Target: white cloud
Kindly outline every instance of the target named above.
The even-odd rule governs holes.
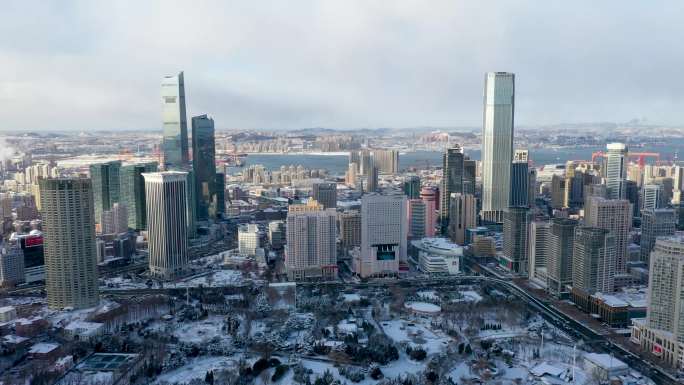
[[[402,0],[378,2],[356,0],[334,1],[115,1],[111,2],[67,1],[15,1],[4,2],[0,25],[0,49],[0,129],[74,129],[159,128],[159,84],[161,76],[185,69],[190,114],[210,113],[221,128],[289,128],[309,126],[352,127],[437,125],[435,126],[480,125],[483,72],[493,70],[517,72],[517,123],[524,124],[565,121],[622,120],[644,116],[653,121],[681,123],[683,78],[678,73],[684,62],[679,39],[684,33],[684,3],[677,1],[608,1],[544,2],[527,0],[511,1],[432,1]]]

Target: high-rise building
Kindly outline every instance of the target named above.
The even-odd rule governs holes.
[[[337,184],[335,183],[321,182],[323,183],[314,183],[312,186],[312,198],[321,204],[326,209],[337,209]]]
[[[216,198],[216,189],[215,138],[214,121],[206,115],[192,117],[192,163],[195,180],[195,196],[197,212],[197,218],[200,220],[208,220],[210,211],[217,211],[212,209],[212,205]]]
[[[463,193],[475,195],[476,191],[477,160],[470,160],[467,156],[464,160],[463,179]]]
[[[128,209],[123,203],[114,203],[110,210],[105,210],[102,214],[101,224],[102,234],[120,234],[128,231]]]
[[[367,149],[362,149],[364,150],[359,151],[359,170],[361,175],[367,176],[371,168],[374,166],[371,151]]]
[[[162,146],[165,170],[185,170],[189,165],[187,124],[185,98],[184,79],[183,71],[176,75],[164,77],[161,84],[162,88],[161,92],[162,102],[163,126],[163,141]]]
[[[225,213],[225,173],[215,173],[215,181],[214,185],[215,189],[215,193],[212,200],[212,205],[210,208],[210,217],[219,217],[220,215]]]
[[[640,217],[640,212],[641,208],[640,201],[640,190],[636,182],[629,180],[625,180],[622,188],[623,198],[629,201],[632,205],[632,216],[636,218],[636,217]]]
[[[195,198],[196,190],[194,172],[192,168],[188,168],[186,173],[186,195],[185,193],[186,200],[186,208],[187,234],[189,238],[194,238],[197,233],[197,201]],[[185,172],[182,170],[175,170],[181,172]]]
[[[420,197],[421,183],[420,177],[415,175],[411,175],[406,177],[404,181],[403,188],[404,193],[408,199],[417,199]]]
[[[550,221],[534,221],[530,223],[529,235],[528,258],[528,276],[530,280],[535,279],[545,284],[547,279],[547,258],[549,246],[549,239]]]
[[[436,214],[438,199],[438,195],[437,190],[433,187],[426,186],[421,189],[420,197],[426,204],[425,235],[427,237],[432,237],[435,235],[436,219]]]
[[[351,210],[338,214],[339,226],[339,232],[341,245],[343,248],[350,249],[354,247],[359,247],[361,244],[361,215],[359,211],[355,210]]]
[[[664,192],[663,185],[659,184],[645,184],[642,188],[642,210],[658,209],[664,207],[664,198],[663,200]]]
[[[243,224],[238,227],[238,250],[241,255],[251,256],[255,256],[257,254],[257,250],[261,248],[261,232],[257,224]]]
[[[398,274],[402,266],[406,263],[407,255],[407,230],[406,197],[402,195],[391,195],[367,194],[362,197],[362,226],[360,255],[357,255],[354,261],[354,272],[362,277],[377,276],[393,276]]]
[[[150,272],[153,276],[163,279],[172,279],[184,273],[188,263],[188,198],[188,173],[176,171],[167,171],[154,173],[144,173],[147,208],[149,263]]]
[[[312,199],[305,205],[291,205],[288,213],[286,226],[287,242],[285,246],[285,263],[289,280],[335,279],[337,272],[336,245],[337,214],[335,209],[326,209]]]
[[[271,221],[268,225],[268,237],[271,249],[276,250],[281,250],[284,246],[286,239],[286,227],[284,221]]]
[[[503,217],[503,211],[509,206],[510,170],[513,154],[514,116],[515,75],[511,73],[499,72],[488,72],[485,77],[484,100],[484,117],[482,141],[482,217],[485,221],[502,223]]]
[[[609,230],[593,227],[577,227],[575,231],[572,268],[572,278],[573,292],[579,291],[580,296],[592,295],[597,292],[609,293],[614,291],[615,262],[616,252],[616,243],[614,235]]]
[[[439,219],[440,224],[441,234],[445,235],[449,224],[449,201],[452,193],[463,193],[464,154],[460,146],[456,145],[447,149],[443,155],[443,172],[441,188]]]
[[[25,273],[24,256],[21,248],[0,243],[0,286],[4,287],[13,286],[25,282]]]
[[[620,274],[626,272],[627,255],[627,248],[630,242],[630,233],[632,221],[632,207],[628,200],[620,199],[605,199],[598,197],[589,197],[587,200],[587,205],[589,209],[589,215],[585,215],[585,225],[591,227],[595,227],[609,230],[614,234],[616,246],[616,266],[615,273]]]
[[[510,206],[504,213],[504,221],[503,225],[504,235],[503,253],[501,261],[506,269],[517,274],[523,274],[527,273],[528,258],[529,226],[532,220],[532,216],[528,207],[524,206],[520,207],[516,207]]]
[[[627,157],[628,147],[623,143],[608,143],[605,158],[605,169],[604,173],[607,190],[607,197],[610,199],[620,199],[623,197],[622,190],[622,181],[626,179],[627,163]]]
[[[528,204],[533,207],[535,204],[538,193],[537,180],[537,170],[532,167],[528,169]]]
[[[641,228],[640,253],[640,260],[648,263],[650,254],[654,247],[657,237],[674,235],[676,226],[675,212],[674,209],[668,209],[662,208],[660,209],[651,209],[642,211]]]
[[[555,209],[559,209],[563,207],[566,187],[566,179],[560,175],[555,174],[552,176],[551,191],[551,207]]]
[[[426,205],[424,201],[420,199],[408,199],[407,202],[408,206],[407,210],[408,218],[408,238],[419,239],[425,237],[425,233]]]
[[[373,162],[376,168],[377,167],[379,172],[386,174],[395,174],[398,172],[399,164],[399,150],[383,149],[373,149],[372,152]]]
[[[548,252],[546,256],[547,276],[547,288],[548,292],[556,296],[560,297],[569,292],[567,286],[572,284],[572,268],[574,244],[574,235],[575,229],[578,224],[576,220],[564,218],[554,218],[551,222],[548,235],[549,241]]]
[[[92,180],[82,178],[64,179],[43,179],[39,181],[40,186],[44,235],[45,264],[46,268],[46,287],[48,306],[53,309],[93,307],[99,303],[98,286],[97,257],[95,247],[95,225]]]
[[[348,160],[349,170],[353,168],[355,172],[355,175],[360,173],[360,168],[359,170],[360,162],[360,152],[354,150],[349,152],[349,162]]]
[[[511,179],[509,202],[509,206],[514,207],[528,207],[531,203],[529,200],[529,178],[528,163],[527,150],[516,150],[513,161],[511,164],[511,170],[510,181]]]
[[[370,193],[379,191],[378,190],[378,171],[377,167],[373,166],[370,166],[367,171],[367,179],[365,192]]]
[[[473,194],[452,193],[450,199],[449,208],[450,206],[448,233],[451,240],[458,245],[464,245],[466,241],[465,236],[467,230],[476,227],[477,215],[476,199]]]
[[[92,185],[94,201],[95,219],[97,223],[100,223],[102,212],[111,209],[113,204],[120,201],[120,177],[121,161],[112,161],[110,162],[102,163],[90,165],[90,177],[92,181]]]
[[[128,227],[135,230],[141,230],[145,229],[147,225],[146,214],[146,203],[144,177],[141,174],[154,172],[158,170],[158,165],[155,161],[150,163],[126,165],[121,167],[120,174],[120,202],[126,206],[128,213]]]
[[[659,357],[668,366],[680,368],[684,366],[684,236],[671,236],[657,239],[654,249],[650,256],[649,281],[647,303],[647,316],[645,320],[641,319],[633,320],[631,340],[639,344],[645,350]]]
[[[348,167],[348,172],[347,170],[345,181],[346,185],[350,187],[355,188],[357,184],[358,164],[354,162],[351,162]]]

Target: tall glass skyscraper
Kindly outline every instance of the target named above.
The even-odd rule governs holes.
[[[162,84],[163,134],[163,143],[164,169],[169,170],[174,170],[185,169],[189,164],[187,126],[184,84],[183,71],[177,75],[164,77]]]
[[[462,149],[459,145],[447,149],[443,156],[443,174],[440,192],[440,230],[443,235],[447,234],[447,230],[449,223],[449,210],[450,198],[452,193],[463,193],[464,155]]]
[[[92,186],[94,201],[94,206],[95,222],[100,224],[103,211],[110,210],[113,204],[120,201],[120,177],[121,161],[112,161],[110,162],[102,163],[90,165],[89,169],[92,182]]]
[[[192,140],[193,168],[195,179],[195,196],[197,211],[197,219],[206,221],[209,217],[210,208],[216,192],[215,186],[216,176],[215,153],[215,136],[214,121],[206,115],[192,117]]]
[[[120,202],[126,206],[128,213],[128,227],[132,229],[139,230],[146,229],[147,225],[146,214],[146,203],[144,179],[141,174],[155,172],[158,170],[158,165],[155,161],[150,163],[135,164],[122,166],[120,172]]]
[[[510,170],[513,154],[514,110],[515,78],[514,73],[498,72],[490,72],[485,75],[482,152],[482,216],[485,221],[496,222],[503,222],[503,211],[508,207],[510,183]]]
[[[626,170],[627,166],[626,161],[626,157],[628,149],[624,143],[609,143],[607,146],[607,150],[605,160],[605,178],[608,196],[609,199],[622,199],[623,195],[622,190],[623,182],[626,178]]]

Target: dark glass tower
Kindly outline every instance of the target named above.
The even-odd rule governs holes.
[[[419,199],[420,197],[421,185],[421,181],[419,176],[408,176],[405,180],[403,189],[406,196],[410,199]]]
[[[450,197],[452,193],[463,193],[464,154],[460,146],[456,145],[447,149],[443,156],[443,174],[440,192],[440,228],[442,234],[446,234],[448,223]]]
[[[92,181],[92,185],[94,201],[94,206],[95,222],[100,224],[102,212],[111,209],[112,205],[120,201],[120,177],[121,161],[112,161],[107,163],[94,164],[90,166],[90,176]]]
[[[128,213],[128,227],[137,230],[142,230],[147,228],[146,208],[146,203],[143,173],[149,173],[158,171],[158,165],[155,161],[150,163],[136,164],[122,166],[120,172],[120,202],[126,206]]]
[[[200,221],[209,219],[209,214],[216,191],[215,138],[214,120],[206,115],[192,117],[192,140],[193,168],[195,180],[195,196],[197,212],[197,217]]]

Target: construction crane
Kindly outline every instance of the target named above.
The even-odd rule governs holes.
[[[628,152],[626,155],[627,157],[632,159],[637,158],[639,167],[642,168],[645,166],[645,161],[647,157],[651,157],[656,159],[656,163],[660,163],[660,153],[652,152]],[[596,162],[596,158],[605,158],[606,154],[604,151],[597,151],[592,153],[592,162]]]

